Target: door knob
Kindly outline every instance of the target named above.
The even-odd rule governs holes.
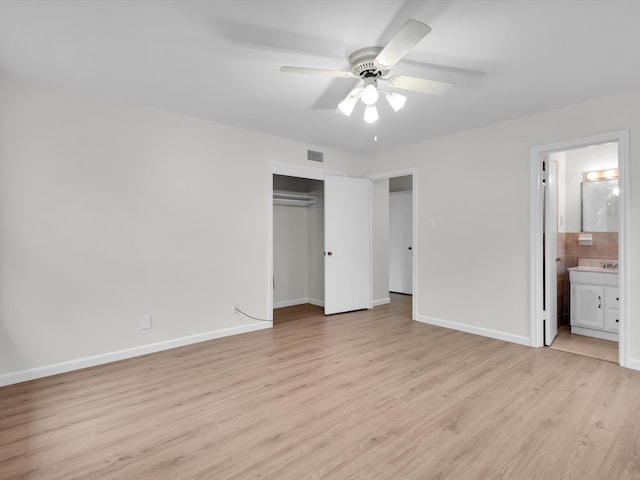
[[[408,250],[412,250],[412,247],[408,247]]]
[[[332,256],[332,252],[330,250],[328,253],[327,251],[327,255]]]

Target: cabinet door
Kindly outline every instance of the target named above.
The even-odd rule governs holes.
[[[604,319],[604,327],[607,331],[618,332],[619,330],[619,289],[615,287],[604,287],[604,296],[605,300],[604,304],[605,308]]]
[[[590,328],[604,329],[604,311],[603,307],[604,301],[604,288],[599,286],[574,284],[571,289],[571,305],[572,309],[571,320],[572,325],[580,326]]]

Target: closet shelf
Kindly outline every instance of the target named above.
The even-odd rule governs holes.
[[[302,206],[307,207],[317,205],[318,201],[317,197],[312,196],[305,194],[300,193],[282,192],[273,192],[273,204],[276,205]]]

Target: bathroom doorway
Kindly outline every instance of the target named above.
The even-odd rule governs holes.
[[[628,162],[627,132],[621,131],[532,149],[532,260],[533,292],[532,337],[534,346],[549,346],[555,349],[616,362],[624,366],[626,362],[626,329],[624,323],[626,307],[625,257],[627,240],[626,177]]]

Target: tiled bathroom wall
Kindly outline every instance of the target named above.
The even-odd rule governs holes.
[[[560,260],[557,264],[557,281],[558,285],[557,300],[558,325],[569,324],[570,294],[570,288],[568,268],[578,265],[578,258],[584,258],[611,260],[618,260],[618,232],[595,232],[591,233],[593,240],[593,245],[578,245],[578,237],[579,233],[569,232],[567,233],[558,233],[557,248],[557,256]]]

